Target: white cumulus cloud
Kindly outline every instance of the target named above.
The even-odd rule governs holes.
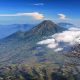
[[[58,13],[59,19],[64,20],[68,19],[67,18],[65,14],[61,13],[59,15]]]
[[[3,17],[10,16],[29,16],[35,18],[35,19],[40,20],[44,18],[44,15],[38,12],[33,12],[31,13],[22,13],[10,14],[0,14],[0,16],[5,16]]]

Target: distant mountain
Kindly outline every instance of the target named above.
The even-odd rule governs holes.
[[[26,31],[27,31],[34,27],[36,24],[16,24],[18,29],[19,29],[18,32],[19,30]]]
[[[58,25],[66,28],[75,27],[75,25],[71,23],[61,22],[56,25]]]
[[[28,63],[32,64],[33,63],[44,62],[49,61],[53,62],[57,62],[57,59],[60,59],[61,60],[58,60],[60,64],[63,61],[61,57],[62,57],[61,55],[57,54],[54,53],[54,50],[52,50],[48,49],[43,46],[37,45],[37,42],[39,42],[39,40],[43,40],[43,38],[46,38],[56,33],[62,32],[62,31],[66,30],[66,29],[59,26],[53,22],[49,20],[46,20],[42,22],[38,25],[28,31],[24,31],[20,30],[15,33],[11,35],[6,38],[2,39],[0,45],[0,63],[3,64],[3,62],[5,66],[5,64],[20,63]],[[57,58],[56,60],[55,55]]]
[[[28,31],[29,30],[33,27],[35,26],[32,24],[12,24],[10,25],[0,25],[0,39],[7,37],[12,34],[20,30],[24,31]]]

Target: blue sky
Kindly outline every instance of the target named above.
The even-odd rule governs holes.
[[[42,20],[46,19],[50,19],[57,22],[65,22],[63,21],[74,23],[79,25],[80,19],[80,0],[0,0],[0,24],[9,24],[24,23],[36,23]]]

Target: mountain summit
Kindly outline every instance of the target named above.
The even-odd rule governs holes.
[[[61,32],[65,30],[65,28],[59,26],[50,20],[45,20],[39,24],[31,29],[31,30],[25,33],[26,38],[28,35],[28,39],[29,37],[32,38],[33,37],[37,39],[38,38],[40,38],[50,36],[56,33]]]
[[[40,24],[33,28],[32,28],[31,32],[36,33],[43,36],[46,35],[46,36],[49,35],[53,34],[57,32],[60,32],[64,30],[65,29],[59,26],[53,22],[49,20],[44,20],[44,21],[40,23]]]

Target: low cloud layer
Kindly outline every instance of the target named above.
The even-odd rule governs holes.
[[[80,44],[80,29],[76,28],[69,28],[69,30],[64,31],[61,33],[57,33],[51,36],[51,38],[43,40],[37,43],[37,44],[41,45],[45,45],[49,48],[54,49],[54,51],[60,51],[66,49],[67,49],[71,46],[75,45],[76,44]]]
[[[15,16],[29,16],[34,18],[38,20],[40,20],[44,18],[43,14],[37,12],[34,12],[30,13],[22,13],[10,14],[0,14],[0,16],[4,16],[4,17],[9,16],[13,17],[12,16],[14,17]]]

